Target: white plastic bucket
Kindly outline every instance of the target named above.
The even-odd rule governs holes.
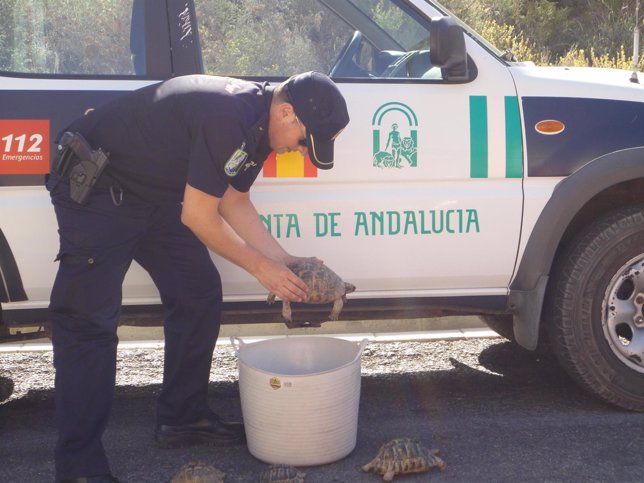
[[[238,357],[240,395],[248,449],[253,456],[267,463],[307,466],[329,463],[346,457],[356,446],[361,377],[360,357],[367,343],[366,339],[359,343],[329,337],[303,336],[266,340],[249,344],[236,337],[230,337]]]

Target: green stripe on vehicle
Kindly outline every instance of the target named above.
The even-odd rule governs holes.
[[[519,111],[518,98],[515,96],[505,96],[505,125],[506,147],[506,178],[521,178],[523,175],[523,151],[521,129],[521,124]]]
[[[487,100],[486,96],[470,96],[470,145],[471,149],[470,158],[470,178],[488,178],[488,141]]]

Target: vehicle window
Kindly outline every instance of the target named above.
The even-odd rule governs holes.
[[[403,8],[404,2],[389,0],[283,0],[278,3],[261,0],[196,0],[195,5],[198,22],[204,69],[207,74],[237,76],[260,77],[270,76],[286,77],[299,72],[314,70],[324,72],[335,78],[362,78],[366,79],[401,78],[426,78],[440,74],[440,70],[431,68],[429,60],[429,22],[410,9]]]
[[[134,62],[139,60],[133,54],[133,49],[142,38],[142,20],[133,22],[133,0],[102,0],[98,1],[76,0],[0,0],[0,71],[30,74],[88,75],[135,75]],[[140,75],[144,62],[137,62],[140,66],[136,69]]]
[[[417,14],[410,10],[402,8],[403,3],[389,0],[385,1],[381,0],[355,0],[351,2],[361,11],[389,35],[406,51],[423,48],[429,48],[429,23]]]
[[[196,0],[195,5],[198,22],[204,69],[207,74],[241,76],[288,76],[294,73],[312,70],[328,72],[333,63],[336,54],[353,30],[317,0],[289,0],[278,2],[267,2],[263,0]]]

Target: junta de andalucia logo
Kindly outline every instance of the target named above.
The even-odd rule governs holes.
[[[389,102],[380,106],[375,112],[372,119],[373,139],[373,166],[380,168],[390,168],[417,167],[417,137],[418,121],[415,112],[406,104],[399,102]]]

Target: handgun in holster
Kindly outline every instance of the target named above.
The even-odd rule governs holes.
[[[93,150],[82,135],[78,133],[65,132],[60,139],[57,150],[57,156],[52,165],[52,171],[58,175],[69,179],[70,187],[70,197],[79,204],[85,204],[88,200],[99,177],[107,165],[109,160],[107,154],[100,149]]]

